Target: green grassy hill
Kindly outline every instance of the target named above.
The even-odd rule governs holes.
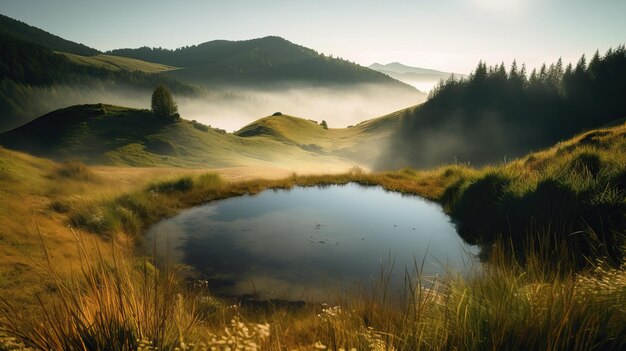
[[[279,141],[289,145],[296,145],[303,149],[324,154],[329,154],[350,159],[367,166],[372,167],[382,152],[386,150],[388,139],[400,124],[402,110],[382,117],[362,122],[349,128],[325,129],[315,121],[285,115],[265,117],[246,126],[233,134],[249,139],[267,139]]]
[[[100,104],[74,106],[52,112],[16,129],[0,134],[0,146],[58,160],[75,159],[94,164],[145,166],[212,167],[254,165],[268,165],[295,168],[317,168],[321,171],[355,166],[355,161],[348,158],[350,151],[356,153],[357,145],[367,145],[382,135],[368,130],[371,123],[386,124],[379,122],[369,122],[357,127],[340,130],[325,130],[313,122],[293,117],[269,117],[258,122],[259,126],[270,125],[283,135],[268,133],[252,133],[252,124],[237,134],[229,134],[192,121],[159,119],[149,111]],[[338,136],[338,143],[330,142]],[[302,138],[304,142],[296,142],[296,138]],[[367,158],[359,158],[360,162]],[[305,137],[310,132],[312,136]]]

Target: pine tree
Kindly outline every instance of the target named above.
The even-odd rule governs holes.
[[[584,54],[583,54],[577,63],[575,70],[576,73],[579,74],[585,71],[587,67],[586,66],[586,58]]]
[[[540,81],[540,82],[544,84],[547,83],[548,77],[548,71],[545,63],[543,63],[540,69],[538,78]]]
[[[486,63],[481,60],[478,65],[473,75],[473,80],[478,81],[480,81],[486,79],[487,75],[487,68]]]
[[[496,68],[494,73],[496,78],[504,80],[508,79],[507,78],[507,74],[506,69],[504,65],[504,62],[503,62]]]
[[[510,79],[517,79],[519,76],[516,60],[513,60],[510,71],[509,76]]]
[[[597,49],[589,63],[588,70],[588,74],[589,72],[592,76],[596,75],[599,68],[601,62],[599,52]]]
[[[538,78],[536,68],[532,68],[534,69],[532,70],[529,78],[529,84],[534,85],[538,82]]]
[[[526,64],[524,62],[520,71],[520,76],[523,83],[525,85],[528,83],[527,72]]]

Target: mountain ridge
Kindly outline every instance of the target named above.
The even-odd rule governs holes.
[[[329,108],[316,110],[317,103],[327,106],[341,106],[338,111],[352,123],[361,117],[357,115],[359,109],[374,111],[362,117],[370,118],[390,110],[426,100],[426,95],[411,86],[349,61],[319,54],[314,50],[275,36],[239,41],[218,40],[172,50],[144,48],[127,50],[126,56],[114,56],[68,41],[42,30],[4,16],[0,20],[0,43],[0,131],[14,128],[50,111],[71,105],[106,101],[114,104],[140,106],[156,85],[165,84],[174,94],[185,98],[179,107],[184,112],[196,113],[198,105],[209,102],[218,113],[224,111],[230,114],[219,118],[247,119],[243,117],[250,109],[269,110],[264,106],[253,106],[252,101],[287,101],[295,90],[302,91],[310,101],[302,105],[297,115],[328,115],[334,112]],[[349,108],[344,101],[358,101],[360,108]],[[228,104],[234,95],[240,103]],[[341,88],[341,96],[334,92]],[[117,53],[123,53],[124,49],[118,49]],[[189,50],[196,54],[188,56]]]
[[[52,50],[66,52],[79,55],[90,56],[96,55],[102,53],[98,50],[87,46],[81,43],[77,43],[58,36],[36,27],[27,24],[27,23],[8,17],[0,13],[0,33],[13,38],[37,44]]]
[[[128,48],[106,51],[110,55],[121,56],[178,67],[181,69],[164,73],[178,79],[207,84],[232,84],[237,85],[278,83],[284,82],[335,83],[355,84],[372,83],[388,85],[400,89],[416,91],[412,87],[378,72],[344,59],[328,56],[278,36],[264,36],[266,37],[235,41],[227,40],[214,40],[195,45],[177,48],[172,50],[168,49],[143,47],[132,49]]]

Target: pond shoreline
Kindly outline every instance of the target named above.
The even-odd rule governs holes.
[[[264,191],[256,195],[225,199],[183,210],[179,215],[155,223],[143,237],[146,247],[152,247],[159,257],[191,265],[204,275],[216,295],[235,295],[292,300],[323,300],[327,293],[321,291],[340,282],[369,285],[372,276],[377,276],[385,266],[395,266],[386,270],[392,288],[401,283],[402,272],[415,270],[415,262],[424,261],[419,274],[433,276],[450,270],[464,272],[477,251],[463,243],[450,219],[439,205],[414,195],[408,196],[384,190],[381,186],[362,186],[355,183],[310,187],[295,186],[287,190]]]

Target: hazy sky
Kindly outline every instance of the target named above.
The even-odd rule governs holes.
[[[503,61],[508,65],[514,57],[534,68],[545,61],[551,62],[562,56],[565,61],[576,61],[581,53],[593,53],[597,48],[602,51],[626,42],[626,0],[425,0],[379,1],[368,0],[264,1],[254,0],[194,1],[154,0],[148,1],[118,0],[96,1],[74,0],[0,0],[0,12],[63,37],[102,50],[124,47],[150,46],[172,48],[218,39],[237,40],[276,35],[324,53],[342,57],[364,65],[397,61],[410,65],[463,73],[470,72],[481,58],[491,64]]]

